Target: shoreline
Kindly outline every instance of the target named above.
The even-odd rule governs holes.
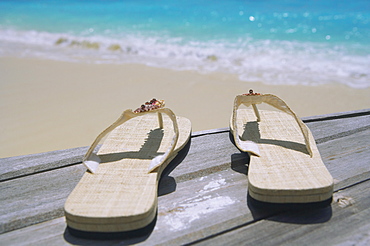
[[[2,147],[0,151],[0,158],[85,146],[89,146],[98,134],[119,117],[125,109],[134,109],[154,97],[165,100],[167,107],[171,108],[177,115],[189,118],[192,122],[193,132],[209,129],[228,127],[235,95],[246,93],[252,88],[255,92],[275,94],[280,97],[301,117],[364,109],[370,108],[370,88],[362,89],[355,89],[342,85],[305,86],[301,85],[269,85],[261,83],[240,81],[236,75],[215,72],[206,74],[202,74],[195,71],[178,71],[135,64],[94,64],[74,63],[28,58],[0,57],[0,89],[1,93],[0,108],[3,117],[0,117],[1,132],[0,143]]]

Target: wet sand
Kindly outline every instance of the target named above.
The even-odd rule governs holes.
[[[126,109],[135,109],[153,97],[166,100],[166,105],[178,115],[187,117],[192,121],[193,131],[227,127],[229,120],[235,95],[245,93],[252,87],[256,92],[275,94],[284,99],[287,103],[300,117],[370,108],[370,89],[355,89],[342,85],[306,86],[267,85],[262,83],[241,81],[234,75],[219,73],[202,74],[195,71],[177,71],[134,64],[86,64],[22,58],[2,57],[0,61],[0,158],[90,145],[97,135],[115,120]]]

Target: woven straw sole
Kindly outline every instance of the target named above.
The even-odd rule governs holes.
[[[189,140],[191,132],[191,123],[187,118],[177,117],[179,132],[179,138],[174,151],[160,168],[154,172],[148,173],[148,168],[152,159],[159,154],[163,154],[170,146],[173,135],[173,126],[170,118],[163,114],[164,129],[158,128],[158,118],[156,114],[147,114],[142,116],[131,119],[111,132],[106,139],[98,152],[101,162],[96,173],[93,174],[87,171],[68,198],[65,204],[65,215],[68,226],[77,230],[93,232],[124,232],[142,228],[149,224],[155,218],[157,207],[157,189],[160,176],[164,169]]]
[[[261,157],[250,155],[250,163],[248,167],[248,177],[249,183],[248,188],[250,196],[259,201],[275,203],[300,203],[319,202],[331,198],[333,190],[333,179],[323,163],[312,134],[308,128],[310,144],[313,154],[312,159],[308,154],[302,133],[297,123],[293,117],[283,112],[260,110],[261,121],[258,123],[252,109],[237,109],[237,124],[239,136],[242,140],[250,140],[258,144]]]

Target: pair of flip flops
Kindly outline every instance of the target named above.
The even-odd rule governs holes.
[[[98,136],[86,154],[83,161],[88,170],[69,196],[65,204],[65,216],[69,228],[78,232],[90,232],[109,233],[133,231],[145,227],[155,219],[157,208],[157,187],[162,171],[188,142],[191,134],[191,122],[186,118],[177,116],[169,109],[164,107],[164,102],[154,99],[135,110],[125,110],[121,117]],[[230,127],[236,145],[241,151],[250,153],[250,161],[248,169],[249,193],[256,200],[272,203],[304,203],[325,201],[332,196],[333,186],[333,179],[323,163],[310,130],[280,98],[269,94],[264,95],[251,92],[235,98]],[[256,104],[266,103],[282,111],[258,111]],[[241,105],[252,106],[254,110],[240,108]]]

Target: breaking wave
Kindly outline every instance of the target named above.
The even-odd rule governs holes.
[[[370,48],[360,44],[335,44],[331,43],[253,39],[249,37],[235,39],[202,41],[171,37],[161,34],[146,36],[138,34],[132,35],[128,34],[120,36],[96,35],[77,36],[69,34],[32,31],[23,31],[11,29],[0,29],[0,56],[34,57],[38,58],[74,62],[101,63],[135,63],[178,70],[194,70],[204,73],[216,71],[237,74],[241,80],[271,84],[288,84],[319,85],[331,83],[339,83],[355,88],[365,88],[370,87]]]

